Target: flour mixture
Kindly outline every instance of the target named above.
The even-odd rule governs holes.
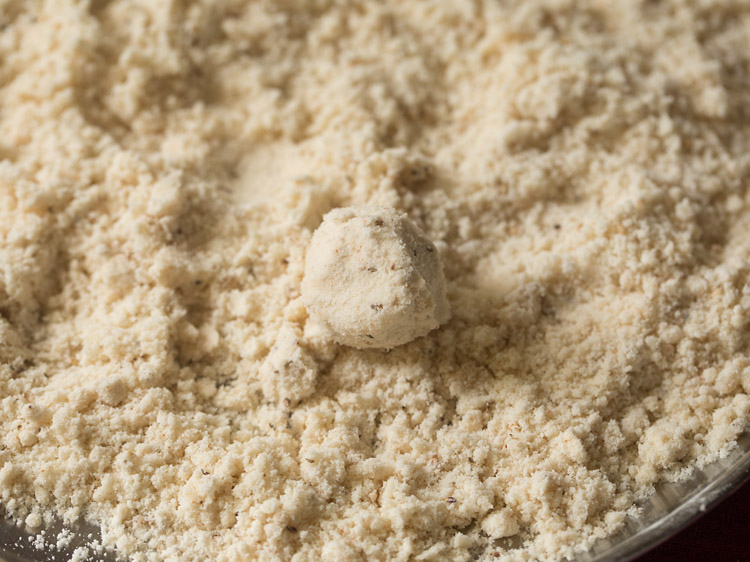
[[[659,479],[676,477],[727,452],[750,420],[750,8],[744,1],[478,1],[0,0],[0,503],[11,517],[39,531],[56,515],[100,524],[104,544],[135,561],[557,560],[617,530]],[[390,350],[341,346],[310,316],[300,293],[312,235],[330,210],[363,205],[391,208],[408,216],[441,255],[450,317],[442,326]]]

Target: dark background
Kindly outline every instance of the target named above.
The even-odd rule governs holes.
[[[700,519],[647,554],[637,559],[637,562],[690,562],[694,561],[717,562],[750,562],[750,482],[746,482],[740,489]]]

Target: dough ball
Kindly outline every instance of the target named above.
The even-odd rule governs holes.
[[[423,336],[448,320],[450,314],[445,292],[445,282],[439,254],[435,246],[405,214],[389,207],[360,206],[335,209],[327,214],[314,234],[307,252],[305,272],[302,284],[302,297],[311,317],[329,331],[336,342],[358,348],[392,348]]]

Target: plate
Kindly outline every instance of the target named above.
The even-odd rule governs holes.
[[[700,469],[695,469],[688,479],[678,482],[663,482],[657,485],[654,493],[641,506],[639,517],[627,519],[623,528],[613,536],[597,541],[591,549],[575,558],[575,562],[628,562],[651,549],[683,529],[731,494],[750,478],[750,432],[738,438],[737,446],[727,456]],[[64,527],[61,523],[45,530],[45,537],[50,537],[43,546],[35,543],[35,537],[7,520],[0,520],[0,562],[58,562],[71,559],[78,548],[85,548],[90,541],[98,537],[98,530],[92,526]],[[92,561],[115,562],[115,557],[109,552],[90,552],[86,559]],[[56,545],[56,536],[65,529],[71,532],[69,544]],[[84,553],[78,550],[78,556]]]

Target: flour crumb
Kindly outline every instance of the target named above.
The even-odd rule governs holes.
[[[520,529],[517,521],[511,510],[506,509],[502,509],[488,515],[482,523],[482,530],[491,537],[496,539],[500,538],[509,537],[517,534]]]
[[[90,548],[83,546],[81,547],[77,547],[73,552],[70,558],[70,562],[85,562],[89,559],[90,553]]]
[[[56,549],[61,550],[66,549],[71,543],[74,538],[74,536],[69,529],[62,529],[58,534],[56,538]]]
[[[40,527],[42,523],[42,518],[38,512],[32,512],[27,516],[25,520],[25,524],[32,529],[36,529]]]

